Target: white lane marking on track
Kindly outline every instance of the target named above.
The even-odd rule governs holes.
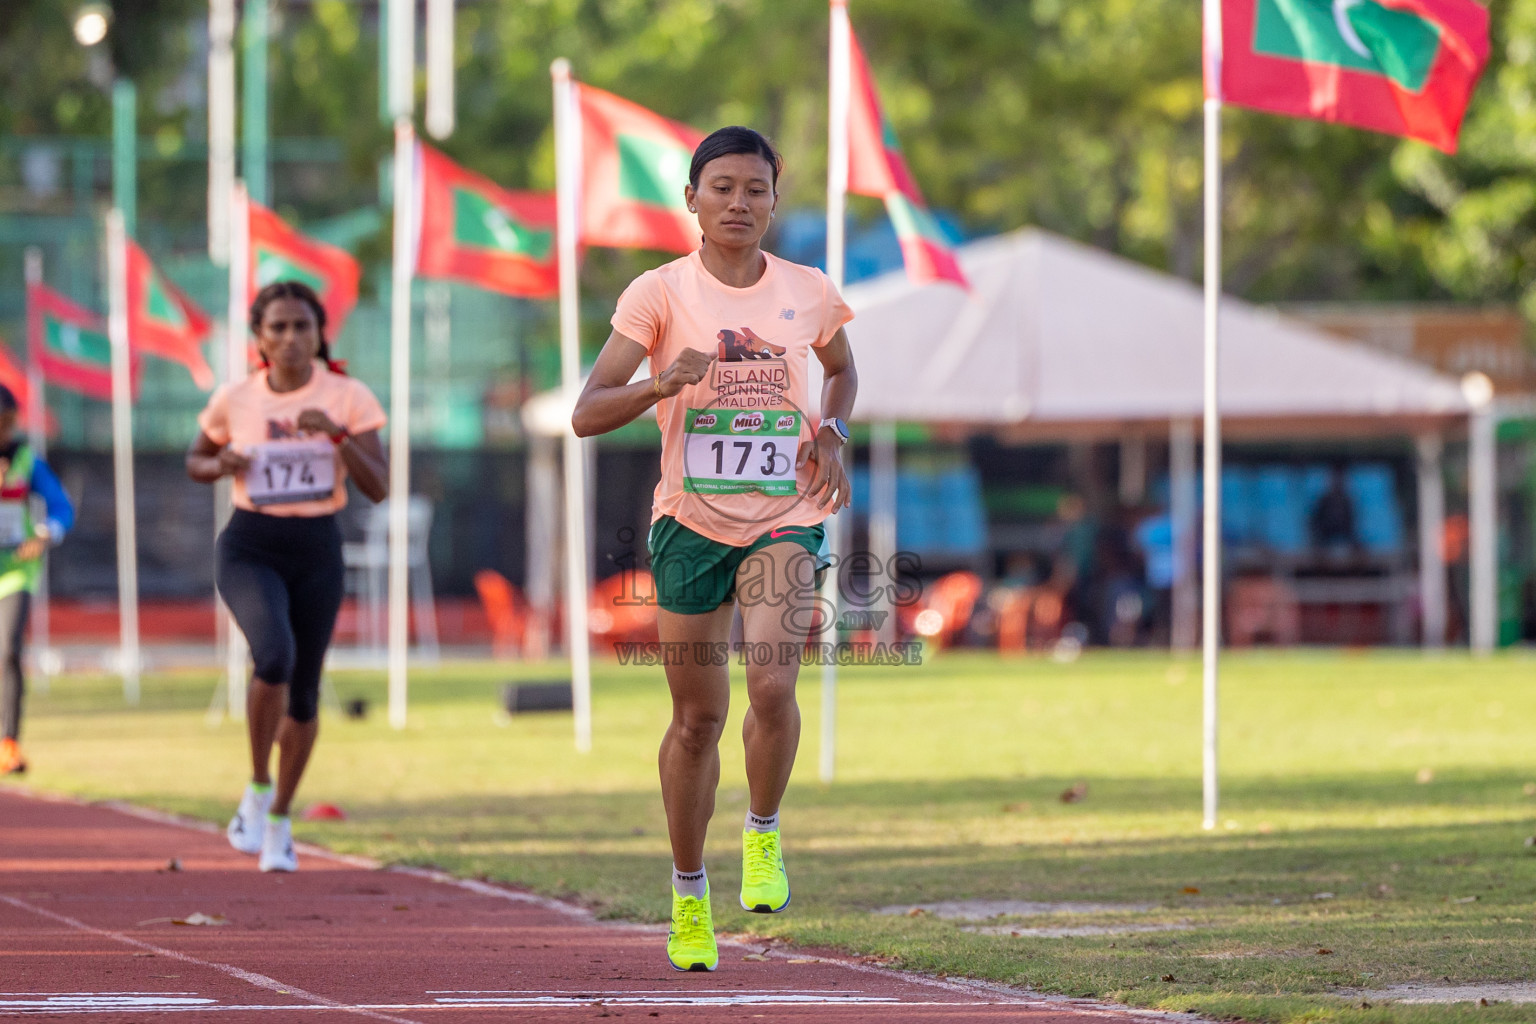
[[[407,1018],[389,1016],[366,1008],[358,1007],[312,993],[292,985],[285,984],[266,976],[227,964],[203,960],[178,951],[154,945],[121,933],[97,927],[35,905],[0,892],[0,902],[81,931],[182,962],[215,970],[252,985],[275,993],[291,995],[323,1007],[356,1014],[397,1024],[420,1024]]]
[[[216,1003],[216,1000],[180,993],[173,994],[55,993],[2,993],[0,997],[0,1012],[78,1010],[119,1010],[123,1009],[166,1010],[199,1008]]]
[[[810,1000],[792,1003],[776,1002],[641,1002],[584,999],[559,1002],[536,1001],[514,1002],[399,1004],[364,1004],[352,1009],[370,1011],[402,1011],[425,1012],[470,1009],[507,1009],[572,1010],[585,1011],[600,1007],[699,1006],[730,1005],[746,1007],[787,1005],[811,1007],[842,1005],[864,1006],[985,1007],[1016,1006],[1011,1002],[943,1001],[939,1000],[907,1002],[890,1001]],[[318,1004],[220,1004],[193,1006],[158,1005],[143,1007],[104,1006],[94,1007],[59,1005],[13,1008],[0,1005],[0,1010],[14,1016],[47,1015],[51,1017],[70,1015],[121,1014],[124,1009],[141,1009],[159,1014],[196,1013],[202,1015],[217,1013],[252,1013],[262,1011],[277,1011],[288,1015],[303,1011],[332,1011],[336,1008]]]

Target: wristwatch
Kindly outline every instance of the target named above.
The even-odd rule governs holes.
[[[850,432],[845,422],[839,418],[832,418],[823,421],[822,426],[830,427],[838,438],[841,445],[846,445],[850,439]]]

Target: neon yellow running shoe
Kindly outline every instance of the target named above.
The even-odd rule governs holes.
[[[718,965],[718,952],[712,924],[712,915],[708,893],[702,898],[681,896],[673,889],[672,921],[667,944],[668,959],[674,970],[713,972]]]
[[[792,897],[780,847],[780,831],[760,832],[749,829],[743,829],[743,864],[740,900],[743,909],[757,913],[779,913],[787,907]]]

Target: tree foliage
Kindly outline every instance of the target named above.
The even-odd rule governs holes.
[[[975,235],[1038,224],[1194,280],[1199,275],[1202,225],[1200,9],[1186,0],[853,0],[850,12],[913,170],[935,208],[949,210]],[[1449,157],[1425,146],[1346,128],[1231,109],[1224,115],[1224,252],[1229,289],[1259,300],[1398,299],[1517,302],[1536,313],[1536,0],[1493,0],[1493,57],[1466,122],[1461,152]],[[788,160],[782,203],[817,208],[825,188],[827,6],[817,0],[460,0],[458,19],[459,129],[443,148],[508,187],[547,188],[553,184],[550,60],[568,56],[579,78],[706,130],[727,123],[752,123],[776,137]],[[279,203],[324,206],[335,212],[378,200],[377,166],[390,138],[377,113],[377,4],[369,0],[277,0],[272,66],[274,134],[340,138],[347,157],[340,174],[279,179]],[[0,130],[16,134],[105,132],[105,101],[85,83],[85,59],[67,36],[70,5],[62,0],[11,0],[0,7]],[[204,16],[201,0],[118,0],[112,58],[165,89],[190,54],[177,27]],[[587,269],[600,289],[615,288],[654,256],[593,252]],[[187,110],[187,131],[196,135],[199,110]]]

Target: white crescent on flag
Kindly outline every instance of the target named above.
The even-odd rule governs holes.
[[[1348,9],[1365,1],[1363,0],[1333,0],[1333,11],[1335,22],[1341,37],[1349,48],[1362,57],[1369,59],[1373,56],[1358,35],[1348,17]]]

